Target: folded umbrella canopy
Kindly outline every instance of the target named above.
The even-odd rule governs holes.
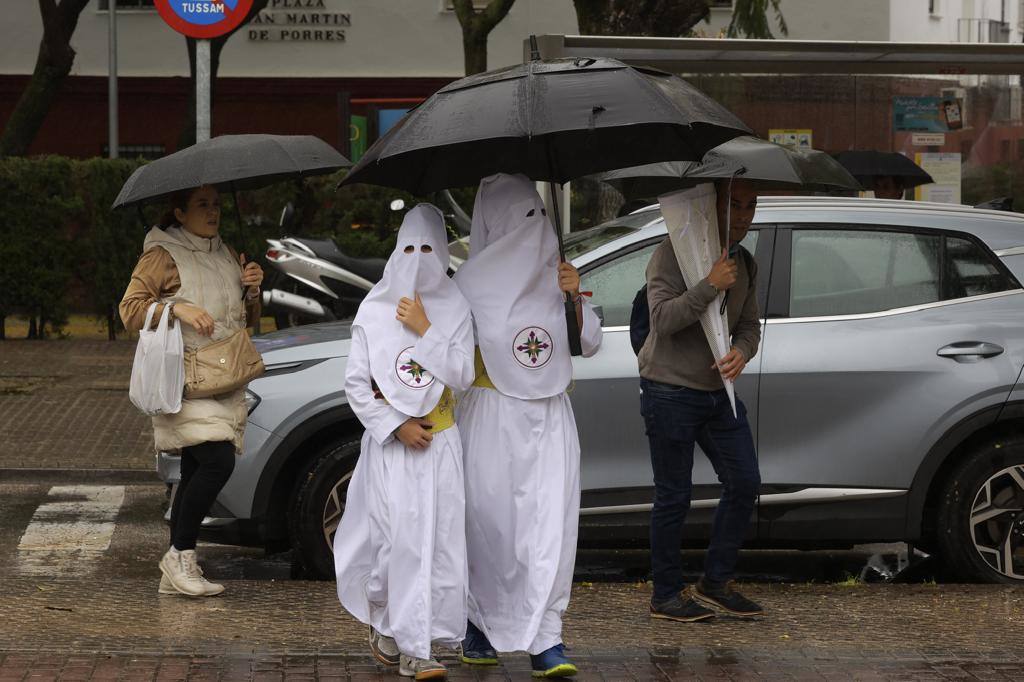
[[[931,176],[909,158],[900,153],[866,150],[840,152],[836,157],[837,161],[868,190],[875,190],[875,180],[879,177],[893,177],[900,180],[903,188],[908,189],[935,182]]]
[[[547,60],[536,58],[530,62],[467,77],[445,86],[409,113],[367,151],[341,184],[367,183],[399,188],[417,195],[452,187],[471,186],[493,173],[521,173],[534,180],[563,183],[571,179],[616,168],[666,160],[698,160],[710,148],[750,131],[736,116],[679,77],[653,69],[633,67],[608,58],[578,58]],[[573,302],[565,301],[570,349],[575,356],[579,354],[579,335]],[[558,208],[552,212],[560,250],[564,254]]]
[[[735,177],[750,181],[760,190],[803,190],[808,191],[861,190],[861,185],[841,164],[824,152],[777,144],[751,136],[740,136],[710,150],[699,162],[669,161],[611,171],[600,175],[599,179],[612,185],[628,198],[641,198],[652,197],[717,179]]]
[[[352,164],[328,144],[315,136],[292,136],[247,134],[214,137],[144,165],[135,170],[123,186],[113,205],[117,208],[162,200],[178,191],[206,185],[215,186],[222,191],[257,189],[287,179],[328,174]]]
[[[670,240],[686,286],[691,289],[704,278],[722,254],[722,248],[717,218],[715,189],[708,184],[696,188],[674,192],[659,197],[660,209],[664,217]],[[720,292],[713,303],[701,313],[699,320],[716,361],[720,361],[729,351],[731,342],[727,313],[722,303],[725,294]],[[722,378],[735,417],[736,413],[735,389],[732,381]]]

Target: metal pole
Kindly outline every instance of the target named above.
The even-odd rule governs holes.
[[[211,125],[211,112],[210,89],[211,73],[210,40],[201,39],[196,41],[196,142],[202,142],[210,139]]]
[[[108,0],[108,47],[109,51],[108,66],[108,136],[109,158],[114,159],[119,158],[119,141],[118,130],[119,126],[118,111],[117,50],[117,0]]]

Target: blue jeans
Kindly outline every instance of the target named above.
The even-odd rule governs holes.
[[[722,492],[713,523],[711,540],[705,560],[704,579],[716,587],[732,578],[742,542],[748,528],[759,490],[760,478],[754,444],[744,405],[737,399],[737,417],[734,416],[725,390],[708,392],[641,379],[641,407],[649,440],[655,488],[650,535],[654,601],[659,602],[670,598],[685,587],[682,571],[681,552],[684,522],[691,503],[694,444],[698,444],[709,459],[722,486]]]

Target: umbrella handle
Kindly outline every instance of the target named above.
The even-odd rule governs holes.
[[[565,311],[570,354],[575,357],[582,356],[581,333],[576,310],[576,302],[569,293],[565,291]],[[563,237],[561,227],[561,217],[557,197],[555,183],[551,182],[549,186],[552,202],[552,208],[554,215],[553,225],[557,235],[560,261],[565,262]]]

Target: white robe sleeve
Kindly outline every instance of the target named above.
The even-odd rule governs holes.
[[[347,362],[345,380],[345,391],[348,403],[357,417],[374,440],[383,446],[393,440],[393,432],[410,418],[383,400],[375,398],[371,383],[372,377],[370,370],[367,342],[363,328],[353,326],[351,350]]]
[[[581,347],[583,357],[589,358],[596,354],[600,347],[602,339],[603,333],[600,319],[590,301],[585,298],[582,305],[583,311],[583,326],[581,330]]]
[[[445,336],[436,325],[432,325],[416,344],[412,353],[418,362],[439,380],[442,384],[458,393],[468,390],[475,378],[474,357],[474,337],[472,319],[468,317],[451,338]]]

